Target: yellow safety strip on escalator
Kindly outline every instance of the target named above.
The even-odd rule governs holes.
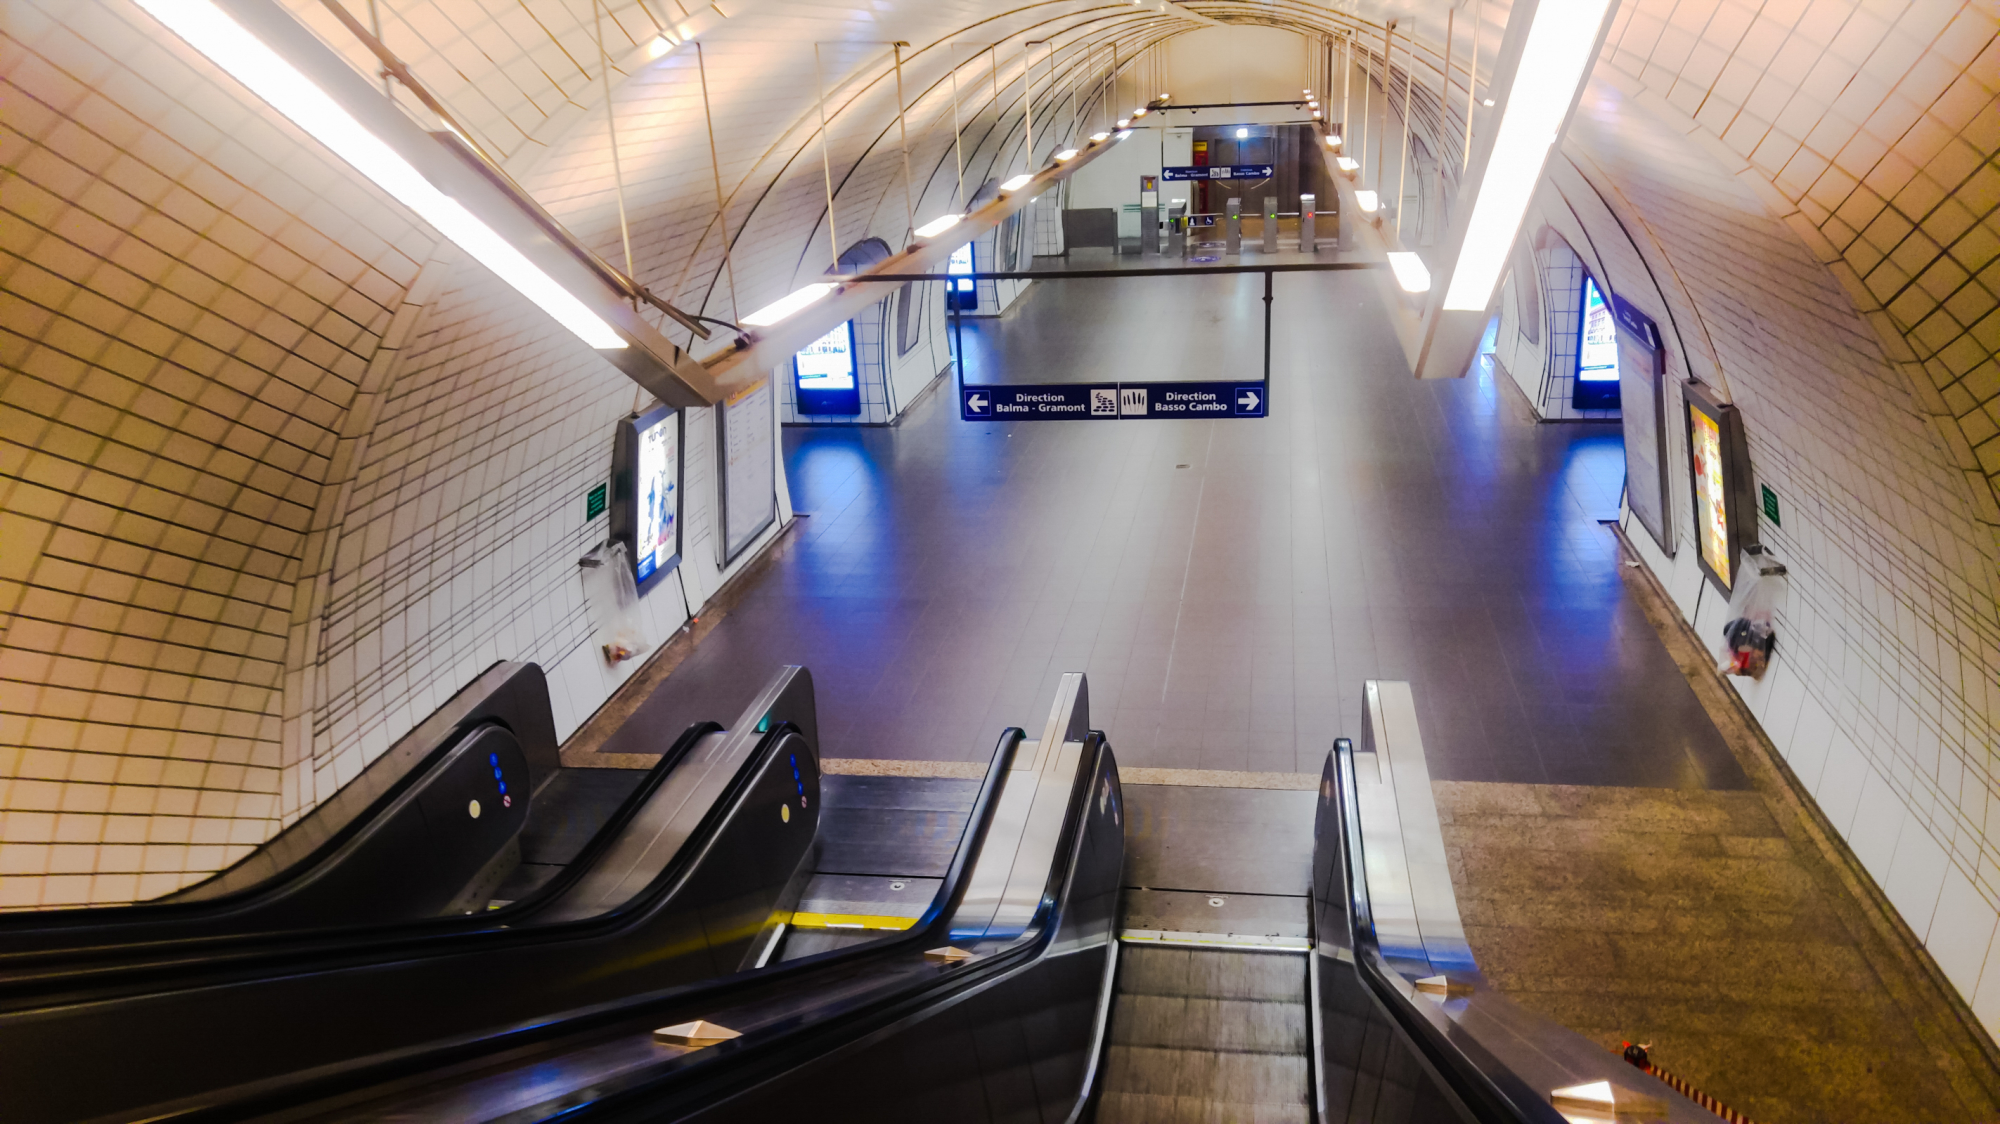
[[[794,928],[818,929],[907,930],[915,924],[917,918],[896,916],[799,912],[793,915],[791,923]]]

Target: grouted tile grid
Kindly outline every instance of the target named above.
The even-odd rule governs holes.
[[[1927,939],[1934,917],[1953,926],[1983,925],[1967,964],[1948,968],[1967,999],[1974,998],[2000,886],[2000,852],[1989,838],[2000,804],[1992,752],[2000,737],[2000,565],[1970,489],[1834,280],[1740,183],[1638,108],[1591,96],[1569,138],[1647,221],[1691,305],[1673,309],[1687,355],[1671,357],[1713,383],[1717,366],[1746,413],[1757,476],[1784,497],[1784,526],[1761,525],[1761,533],[1792,571],[1777,616],[1783,647],[1779,684],[1796,678],[1780,709],[1777,687],[1742,686],[1782,753],[1918,934]],[[1948,854],[1982,901],[1940,899]],[[1674,503],[1684,545],[1693,533],[1682,491]],[[1998,989],[1981,1011],[1990,1021],[2000,1009]],[[1668,454],[1685,464],[1684,446]]]
[[[1736,0],[1656,0],[1622,6],[1605,49],[1604,61],[1661,95],[1749,163],[1826,238],[1844,266],[1905,339],[1968,443],[1978,471],[2000,484],[2000,177],[1992,158],[2000,142],[2000,21],[1975,3],[1862,4],[1856,2],[1759,4]],[[1983,515],[1989,523],[2000,519],[1990,502]]]
[[[1510,998],[1615,1050],[1627,1040],[1651,1044],[1654,1062],[1759,1122],[1984,1120],[1992,1117],[1992,1105],[1966,1102],[1924,1051],[1917,1031],[1849,931],[1828,887],[1795,855],[1761,796],[1753,792],[1669,792],[1652,789],[1436,782],[1434,788],[1466,937],[1488,980]]]
[[[305,530],[344,410],[394,308],[431,242],[401,211],[261,110],[190,51],[156,44],[157,28],[124,4],[11,5],[1,47],[7,109],[0,278],[4,389],[5,574],[0,576],[0,807],[0,907],[115,900],[160,893],[242,855],[279,824],[279,713],[288,616]]]

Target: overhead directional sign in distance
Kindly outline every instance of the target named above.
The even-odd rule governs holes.
[[[1222,179],[1271,179],[1274,175],[1274,165],[1268,164],[1247,165],[1168,166],[1163,168],[1164,178],[1169,181],[1180,181]]]
[[[963,386],[961,393],[961,415],[964,420],[1112,420],[1122,418],[1174,419],[1228,417],[1259,418],[1267,416],[1268,387],[1262,382],[1126,382],[1106,384],[1031,384]]]

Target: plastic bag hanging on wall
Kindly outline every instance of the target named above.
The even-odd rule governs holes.
[[[1776,576],[1760,571],[1744,597],[1741,615],[1724,624],[1725,658],[1718,670],[1726,674],[1760,679],[1766,670],[1775,645],[1775,631],[1772,619],[1777,590]],[[1782,568],[1778,568],[1775,574],[1782,574]]]
[[[581,561],[587,604],[594,629],[600,640],[600,650],[608,666],[615,666],[644,652],[649,647],[639,620],[639,597],[630,556],[623,542],[614,542],[593,552]]]

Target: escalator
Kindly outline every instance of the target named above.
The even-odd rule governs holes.
[[[1039,739],[1007,730],[978,786],[927,792],[859,784],[841,795],[798,878],[799,896],[756,945],[743,970],[700,982],[578,1003],[537,1022],[300,1073],[156,1116],[175,1120],[758,1121],[805,1114],[817,1121],[1303,1121],[1402,1124],[1717,1119],[1608,1052],[1513,1005],[1486,985],[1459,925],[1407,685],[1370,682],[1362,748],[1338,739],[1322,773],[1312,831],[1310,892],[1257,918],[1256,932],[1206,932],[1160,923],[1162,891],[1122,889],[1129,821],[1110,745],[1090,728],[1084,677],[1067,675]]]
[[[10,1060],[1,1095],[8,1121],[156,1118],[211,1112],[218,1103],[247,1103],[313,1073],[374,1063],[542,1020],[571,1006],[728,975],[765,957],[777,933],[771,919],[788,908],[811,864],[818,801],[817,726],[810,675],[789,667],[774,678],[731,729],[704,722],[686,731],[616,807],[608,822],[557,869],[508,867],[525,896],[494,901],[510,880],[484,872],[466,913],[383,924],[364,883],[349,886],[362,922],[247,933],[187,926],[216,914],[182,902],[133,912],[163,919],[161,939],[148,940],[140,921],[115,919],[112,939],[91,943],[102,926],[26,927],[25,948],[0,958],[0,1049]],[[420,811],[476,820],[467,795],[414,768],[387,805],[408,808],[410,794],[433,797]],[[488,757],[473,775],[489,805],[512,772]],[[466,746],[490,756],[489,724],[476,723],[442,758],[461,762]],[[425,839],[417,838],[402,859],[421,872]],[[95,1080],[106,1058],[116,1059],[117,1081]],[[236,901],[275,897],[253,886]],[[67,931],[78,946],[64,948],[50,934]],[[391,890],[424,880],[388,876]]]

